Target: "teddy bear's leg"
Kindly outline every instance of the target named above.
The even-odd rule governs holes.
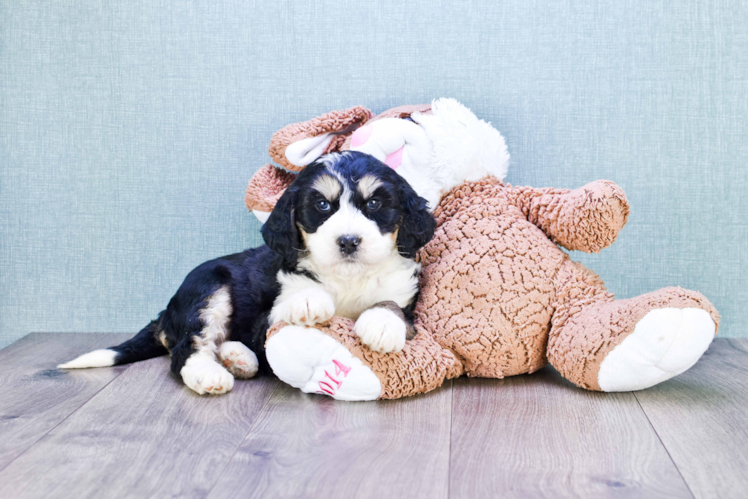
[[[463,366],[452,352],[441,347],[429,336],[422,333],[406,343],[403,350],[395,353],[381,354],[370,350],[362,344],[353,331],[353,321],[344,318],[334,317],[329,325],[307,328],[276,323],[269,331],[266,346],[267,359],[273,371],[281,380],[305,392],[327,395],[339,400],[356,401],[383,399],[393,399],[430,391],[440,386],[445,379],[456,377],[463,373]]]
[[[563,376],[583,388],[607,392],[634,391],[648,388],[682,373],[695,364],[708,347],[716,333],[719,315],[709,301],[701,294],[680,288],[667,288],[625,300],[614,300],[612,294],[607,292],[598,277],[580,265],[569,261],[559,274],[560,284],[548,347],[548,360]]]
[[[314,328],[286,325],[270,338],[266,345],[266,355],[274,373],[284,382],[307,393],[325,394],[341,400],[350,401],[376,400],[381,396],[382,390],[381,382],[375,373],[356,358],[339,342]]]

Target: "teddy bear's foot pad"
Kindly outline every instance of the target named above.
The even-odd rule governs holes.
[[[646,389],[682,373],[694,365],[709,346],[715,334],[716,326],[708,312],[697,308],[664,308],[650,311],[636,325],[634,331],[609,353],[601,363],[598,375],[598,383],[602,391],[609,392],[633,391]]]
[[[267,359],[276,376],[284,382],[305,392],[327,395],[339,400],[352,401],[377,400],[382,390],[380,380],[370,368],[366,366],[339,342],[315,329],[296,326],[286,326],[270,338],[265,346]]]

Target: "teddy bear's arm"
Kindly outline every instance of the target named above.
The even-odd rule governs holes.
[[[578,250],[586,252],[597,252],[611,245],[626,222],[629,214],[629,206],[623,190],[613,182],[602,180],[593,182],[574,190],[550,188],[514,187],[507,188],[509,199],[521,210],[528,220],[544,231],[552,241],[570,250]]]

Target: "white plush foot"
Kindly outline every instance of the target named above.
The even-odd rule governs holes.
[[[650,311],[635,325],[635,330],[608,354],[602,362],[598,375],[598,382],[601,389],[606,392],[634,391],[648,388],[682,373],[694,365],[709,346],[715,334],[716,326],[710,315],[706,311],[696,308],[665,308]]]
[[[330,294],[321,289],[309,288],[295,293],[275,306],[271,312],[271,324],[275,323],[281,320],[290,324],[304,326],[312,326],[323,323],[331,319],[335,312],[335,305],[333,299]]]
[[[305,392],[328,395],[338,400],[353,401],[375,400],[381,395],[381,382],[372,370],[355,357],[339,342],[315,329],[295,326],[287,326],[269,339],[266,345],[266,355],[273,372],[284,382]]]
[[[221,344],[218,354],[218,358],[226,369],[236,378],[245,379],[251,378],[256,375],[259,366],[257,357],[254,352],[241,342],[231,341],[226,341]]]
[[[180,374],[185,384],[191,389],[199,394],[222,394],[228,392],[233,388],[234,382],[234,377],[210,355],[199,353],[191,355],[181,370]]]
[[[354,330],[363,343],[376,352],[385,353],[399,351],[404,348],[406,340],[406,333],[407,327],[403,320],[390,310],[383,308],[372,308],[363,312],[355,323]]]

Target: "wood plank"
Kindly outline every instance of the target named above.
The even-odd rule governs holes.
[[[692,497],[688,489],[638,404],[632,393],[610,394],[591,392],[576,388],[549,366],[534,374],[498,380],[457,379],[454,392],[450,481],[450,497],[553,497]]]
[[[0,473],[0,497],[203,497],[214,484],[279,382],[271,377],[236,382],[232,393],[219,396],[197,396],[169,373],[169,358],[163,357],[135,364],[81,408]]]
[[[281,386],[242,445],[216,487],[210,493],[210,497],[315,498],[388,498],[447,497],[451,394],[451,382],[428,394],[396,401],[364,402],[355,403],[335,401],[324,396],[304,394],[288,386]]]
[[[639,402],[694,495],[698,498],[748,498],[748,387],[748,339],[716,339],[700,361],[686,373],[646,391],[635,393]]]
[[[126,366],[67,372],[55,369],[57,365],[87,351],[112,345],[132,336],[132,334],[108,334],[94,333],[80,334],[58,333],[32,333],[0,351],[0,471],[66,418],[125,370]]]

